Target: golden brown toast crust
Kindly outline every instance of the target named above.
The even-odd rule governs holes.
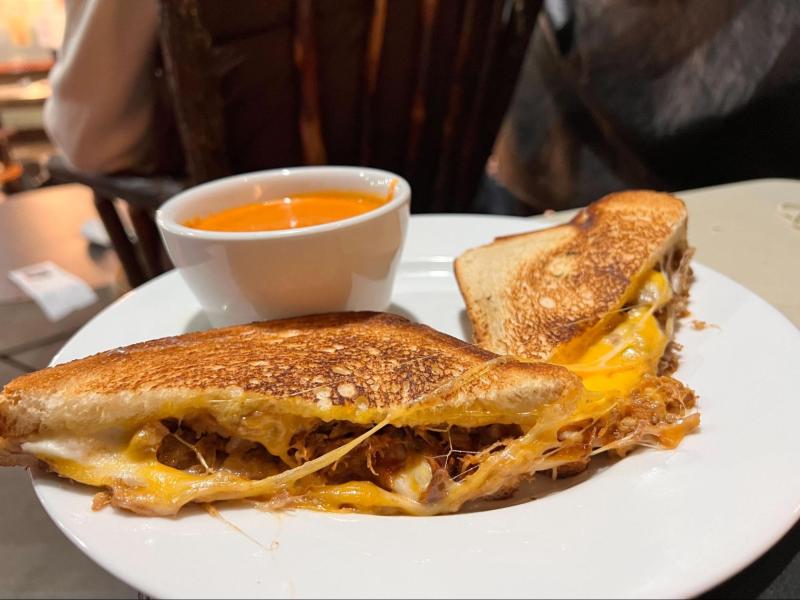
[[[687,213],[682,201],[668,194],[646,191],[630,191],[608,195],[587,207],[567,224],[543,230],[501,238],[490,244],[467,251],[456,260],[455,272],[473,326],[475,343],[498,354],[511,354],[546,360],[563,345],[590,330],[609,312],[621,308],[639,278],[652,269],[663,254],[677,244],[685,243]]]
[[[242,325],[158,339],[108,351],[19,377],[4,387],[3,394],[12,398],[22,391],[35,388],[73,394],[111,394],[135,390],[140,391],[179,387],[209,389],[237,387],[280,397],[300,395],[323,382],[333,386],[328,397],[333,404],[345,403],[368,391],[372,405],[382,406],[396,403],[405,381],[409,397],[416,396],[445,379],[457,376],[473,365],[492,359],[493,355],[472,345],[395,315],[363,312],[331,314]],[[352,383],[356,391],[337,389],[337,383]]]
[[[391,314],[361,312],[323,315],[244,325],[160,339],[108,351],[17,378],[6,386],[0,396],[0,437],[21,437],[42,429],[53,430],[99,427],[122,422],[179,415],[215,402],[215,414],[230,405],[231,416],[238,419],[243,409],[239,402],[247,395],[248,410],[276,410],[285,414],[328,419],[344,418],[364,422],[383,419],[395,406],[404,406],[457,379],[463,373],[498,358],[493,354],[430,328]],[[495,365],[490,374],[462,381],[441,400],[453,406],[472,398],[511,397],[524,391],[526,401],[559,396],[580,383],[562,367],[509,362]],[[199,405],[196,399],[205,394]]]

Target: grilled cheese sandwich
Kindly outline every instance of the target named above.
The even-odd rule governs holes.
[[[576,471],[600,451],[624,454],[639,445],[673,448],[700,423],[692,390],[665,374],[676,318],[685,307],[691,251],[685,241],[685,209],[680,201],[664,194],[631,192],[605,198],[578,215],[569,225],[505,239],[466,253],[456,261],[456,272],[480,348],[395,316],[375,313],[322,315],[194,333],[118,349],[19,378],[8,385],[0,396],[0,464],[40,464],[59,475],[106,490],[96,496],[95,508],[109,504],[145,515],[173,515],[190,502],[249,499],[271,508],[299,507],[391,514],[429,515],[454,512],[471,500],[511,493],[524,480],[541,471]]]
[[[111,504],[143,514],[173,515],[186,503],[251,498],[270,506],[424,515],[454,512],[471,500],[509,492],[536,472],[586,462],[598,449],[624,452],[640,444],[670,446],[696,425],[691,391],[670,378],[645,379],[626,391],[588,390],[567,368],[495,355],[390,314],[357,313],[312,317],[224,329],[150,342],[98,355],[18,379],[5,388],[0,400],[0,463],[25,464],[32,456],[58,475],[107,490],[96,497],[95,507]],[[293,382],[287,382],[283,366],[294,364]],[[223,352],[233,373],[221,369]]]
[[[673,337],[675,317],[685,310],[689,289],[691,249],[686,242],[686,208],[680,200],[667,194],[643,191],[632,191],[610,195],[583,209],[569,224],[498,239],[487,245],[469,250],[456,259],[455,272],[478,345],[494,352],[565,364],[582,362],[602,357],[603,345],[616,337],[610,333],[618,326],[623,339],[629,328],[648,338],[659,360],[649,372],[663,372],[666,365],[658,366]],[[668,341],[664,345],[659,338],[658,327]],[[627,354],[638,353],[633,346],[628,345]],[[639,307],[653,307],[651,315]],[[591,351],[592,344],[600,344],[599,350]]]
[[[649,385],[654,398],[664,398],[672,380],[661,376],[675,371],[677,360],[673,338],[678,317],[686,311],[691,273],[689,262],[693,252],[686,241],[687,215],[682,201],[669,195],[645,190],[611,194],[579,212],[568,224],[502,238],[484,246],[469,250],[455,260],[455,272],[478,345],[492,351],[562,365],[580,378],[586,389],[620,404],[611,411],[626,410],[627,397]],[[679,426],[669,434],[664,430],[659,437],[660,446],[676,445],[687,431]],[[691,416],[692,427],[699,425],[699,414]]]

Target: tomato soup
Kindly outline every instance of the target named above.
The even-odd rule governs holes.
[[[303,193],[242,205],[204,216],[186,220],[183,224],[188,227],[211,231],[242,232],[268,231],[300,228],[323,224],[356,216],[372,210],[384,204],[391,198],[394,186],[390,186],[389,192],[385,197],[362,192],[340,191],[330,191]]]

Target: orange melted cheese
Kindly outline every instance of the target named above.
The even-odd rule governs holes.
[[[423,468],[425,463],[409,461],[406,471],[395,474],[396,484],[391,492],[369,482],[357,481],[328,486],[316,476],[315,472],[337,461],[388,423],[384,421],[354,440],[310,462],[263,480],[252,481],[221,471],[197,475],[171,468],[158,462],[154,449],[140,447],[135,434],[116,445],[84,438],[57,438],[31,443],[25,449],[46,462],[60,475],[93,486],[114,488],[117,504],[143,514],[172,515],[185,503],[268,496],[296,485],[287,506],[330,511],[356,509],[365,512],[401,512],[413,515],[428,515],[454,511],[477,494],[491,493],[493,481],[511,481],[536,471],[554,467],[552,449],[562,444],[559,432],[566,424],[602,418],[647,374],[653,374],[669,340],[653,314],[671,299],[671,291],[666,276],[654,270],[637,293],[638,304],[627,311],[623,319],[613,330],[591,345],[577,360],[565,365],[579,376],[589,392],[569,405],[547,407],[527,433],[510,443],[504,451],[489,456],[484,467],[462,481],[451,483],[444,497],[433,503],[422,502],[420,494],[430,480],[430,471]],[[673,447],[699,423],[699,416],[694,414],[663,430],[662,446]],[[261,441],[276,455],[285,454],[289,438],[284,435]]]
[[[189,219],[184,222],[185,226],[202,230],[232,232],[245,232],[268,231],[301,228],[328,223],[356,216],[375,209],[387,202],[393,192],[391,188],[386,197],[361,192],[339,191],[330,191],[296,194],[235,207],[205,216]]]
[[[663,272],[652,271],[637,293],[638,304],[625,312],[622,321],[610,332],[588,347],[584,353],[573,361],[562,364],[580,377],[588,391],[627,391],[636,385],[645,374],[655,374],[660,360],[670,340],[653,314],[668,303],[672,296],[670,285]]]

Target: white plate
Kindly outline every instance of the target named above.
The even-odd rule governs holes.
[[[793,324],[754,294],[710,269],[697,265],[691,308],[693,316],[721,327],[698,332],[684,325],[677,338],[685,347],[678,377],[699,392],[703,428],[674,451],[641,450],[568,489],[531,502],[484,512],[427,518],[324,514],[307,511],[272,514],[241,508],[222,508],[223,516],[243,533],[195,508],[177,519],[143,518],[108,509],[95,513],[90,510],[92,490],[49,476],[35,475],[35,489],[46,510],[68,537],[101,566],[137,589],[156,597],[214,597],[330,596],[369,597],[691,596],[708,589],[750,563],[781,537],[797,519],[800,508],[797,431],[800,414],[797,379],[800,362],[800,334]],[[532,229],[537,223],[515,217],[413,217],[394,297],[394,309],[451,334],[465,337],[463,304],[451,273],[451,258],[467,248],[490,241],[494,236]],[[176,273],[168,273],[122,298],[90,322],[63,348],[56,361],[64,361],[117,346],[208,326],[197,304]]]

